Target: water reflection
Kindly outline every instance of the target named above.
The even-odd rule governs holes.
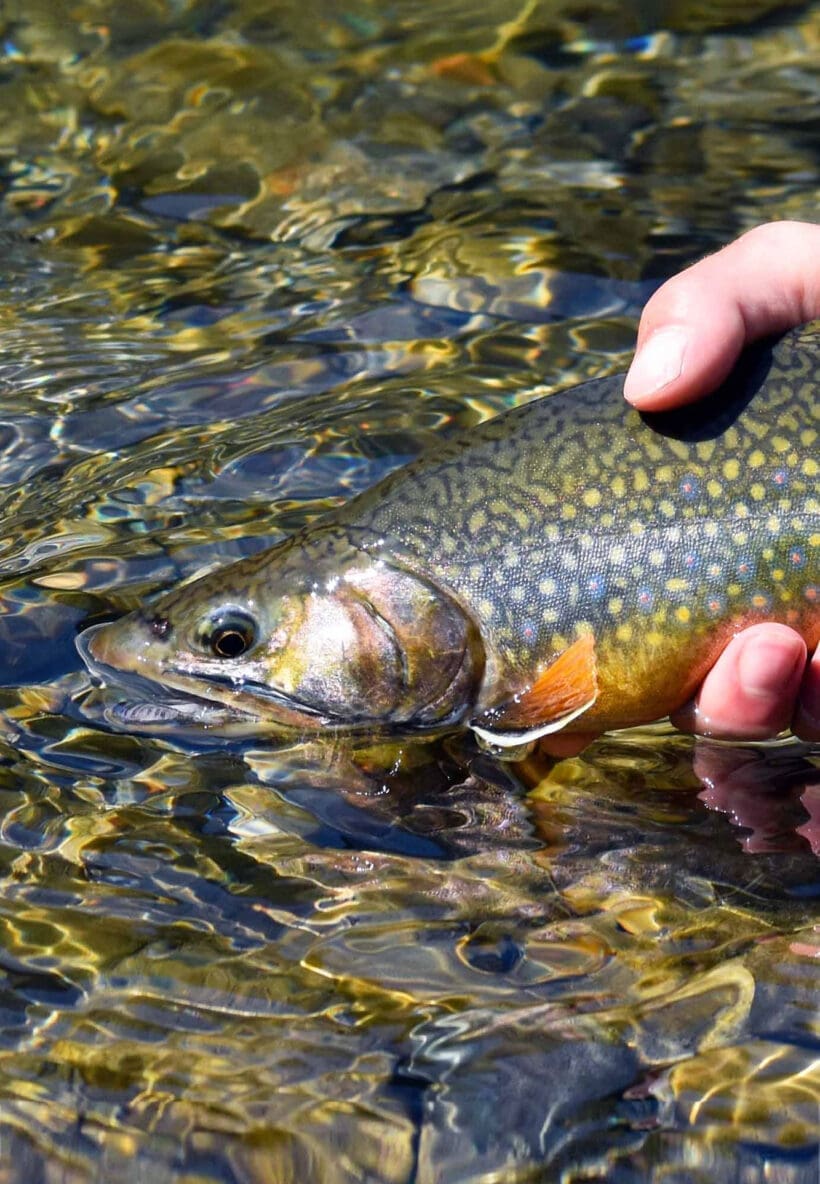
[[[816,12],[808,5],[667,2],[636,7],[524,0],[513,7],[467,1],[325,4],[89,2],[7,4],[0,16],[2,287],[0,297],[0,1174],[4,1180],[250,1181],[815,1180],[820,1089],[816,1077],[818,755],[803,748],[727,749],[656,732],[604,739],[576,760],[502,768],[453,738],[407,748],[273,747],[254,737],[146,735],[113,731],[77,665],[75,629],[127,609],[202,566],[238,557],[279,538],[417,454],[437,437],[533,396],[621,368],[632,346],[637,308],[660,279],[759,220],[816,216]]]

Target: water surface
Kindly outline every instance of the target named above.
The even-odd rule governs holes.
[[[131,735],[107,727],[73,647],[77,628],[123,611],[191,572],[271,543],[419,453],[434,439],[522,401],[625,366],[642,302],[664,277],[764,219],[816,217],[817,9],[805,4],[538,2],[275,3],[156,0],[10,3],[0,13],[2,288],[0,295],[0,967],[0,1177],[5,1181],[265,1182],[776,1181],[816,1184],[818,1159],[817,873],[820,761],[805,745],[739,749],[695,744],[664,729],[605,738],[576,760],[506,768],[459,739],[389,750],[306,744],[277,750],[240,739]]]

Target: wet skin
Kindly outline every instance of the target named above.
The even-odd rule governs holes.
[[[512,411],[449,441],[285,543],[167,593],[142,611],[92,633],[81,646],[88,661],[107,677],[137,674],[177,696],[186,695],[293,730],[473,727],[485,738],[509,745],[560,729],[589,732],[647,721],[670,713],[687,700],[732,635],[755,621],[779,621],[799,631],[811,649],[820,641],[818,461],[820,333],[811,327],[747,352],[720,391],[696,406],[643,416],[622,401],[622,377],[601,379]]]

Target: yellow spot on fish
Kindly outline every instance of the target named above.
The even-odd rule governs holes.
[[[752,498],[756,501],[760,501],[764,499],[766,495],[766,491],[764,485],[758,482],[754,482],[751,486],[749,491]]]
[[[558,612],[556,608],[552,607],[547,607],[542,612],[542,621],[546,624],[554,624],[558,619]]]
[[[617,598],[611,598],[608,602],[608,610],[613,617],[617,617],[623,611],[623,599],[615,597]]]
[[[645,470],[641,468],[637,468],[634,473],[634,487],[637,492],[643,492],[647,490],[650,484],[648,476]]]
[[[708,494],[709,492],[710,497],[717,498],[721,496],[723,492],[722,485],[717,481],[712,479],[707,482],[706,487]]]
[[[633,632],[633,628],[631,624],[622,624],[617,627],[616,632],[616,637],[618,641],[627,643],[632,640]]]
[[[661,645],[664,640],[664,634],[654,630],[646,633],[646,642],[651,647],[656,647]]]
[[[565,503],[562,507],[561,513],[563,518],[568,519],[572,519],[576,517],[576,507],[570,503]]]
[[[667,590],[671,592],[680,592],[688,590],[689,584],[688,580],[679,577],[675,577],[667,580],[666,585]]]
[[[673,468],[669,465],[664,465],[658,467],[655,471],[655,475],[656,481],[663,482],[668,482],[672,480],[673,476]]]
[[[809,428],[802,431],[800,435],[800,443],[806,447],[810,447],[815,441],[817,437],[817,431],[813,429]]]
[[[747,531],[739,531],[732,535],[732,541],[735,546],[741,547],[746,545],[749,537]]]
[[[612,492],[616,497],[620,498],[624,496],[626,492],[626,487],[624,479],[619,475],[613,478],[611,485]]]
[[[626,554],[624,546],[617,544],[610,547],[610,561],[614,564],[619,564],[624,561]]]
[[[678,621],[685,623],[689,621],[691,616],[690,609],[686,606],[681,606],[676,609],[675,614]]]
[[[748,506],[744,503],[740,502],[735,504],[735,515],[740,518],[744,518],[748,517],[750,512]]]
[[[709,462],[712,458],[715,449],[715,445],[713,441],[701,441],[696,444],[696,452],[699,459],[705,462]]]
[[[732,583],[727,586],[726,591],[728,596],[734,598],[741,594],[742,589],[742,585],[738,583]]]
[[[817,461],[812,458],[808,458],[803,462],[802,471],[807,477],[816,477],[820,471]]]
[[[664,499],[659,504],[658,508],[663,515],[670,518],[675,516],[676,510],[675,505],[669,499]]]
[[[468,521],[468,529],[471,534],[475,534],[479,532],[486,526],[487,520],[486,512],[482,509],[477,509],[470,517]]]
[[[776,516],[773,515],[768,518],[766,523],[767,529],[770,533],[779,533],[781,526],[780,519]]]
[[[654,549],[649,553],[648,560],[651,566],[658,567],[663,566],[665,559],[665,552],[659,549]]]
[[[546,577],[539,582],[538,590],[541,595],[548,596],[554,595],[556,591],[556,583],[554,579],[550,577]]]
[[[586,506],[590,508],[595,508],[601,503],[601,495],[599,490],[595,489],[587,489],[583,495],[583,501]]]
[[[781,581],[784,579],[785,573],[783,569],[773,569],[771,573],[772,577],[775,581]]]
[[[763,467],[766,462],[765,454],[761,450],[757,449],[750,453],[747,461],[748,467],[754,469]]]
[[[727,480],[735,480],[739,476],[740,470],[739,461],[733,458],[726,462],[723,467],[723,473]]]
[[[791,446],[790,441],[780,436],[776,436],[772,438],[771,444],[775,452],[780,453],[788,451]]]

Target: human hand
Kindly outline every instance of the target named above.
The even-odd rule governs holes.
[[[820,316],[820,225],[783,221],[759,226],[664,283],[647,303],[640,321],[636,354],[626,378],[624,394],[640,410],[662,410],[678,406],[712,392],[729,373],[743,347],[758,338],[784,331]],[[672,722],[681,729],[729,739],[768,738],[789,726],[804,739],[820,739],[820,649],[807,664],[806,644],[798,634],[782,624],[764,623],[750,627],[733,638],[705,679],[695,699],[673,715]],[[550,738],[546,750],[560,757],[580,750],[593,736],[559,735]]]

